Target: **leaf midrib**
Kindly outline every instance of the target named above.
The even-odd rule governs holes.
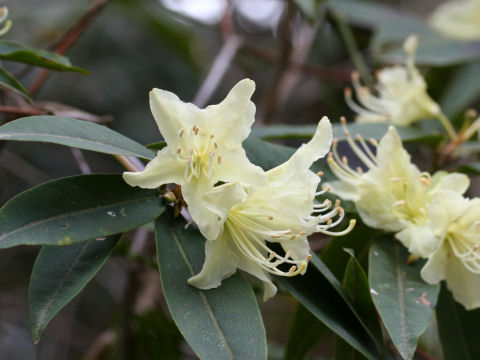
[[[401,336],[403,339],[406,353],[409,358],[411,358],[408,333],[406,316],[405,295],[403,288],[403,280],[401,276],[401,270],[399,265],[399,261],[402,261],[399,252],[399,246],[395,244],[394,246],[395,252],[395,266],[397,282],[398,295],[400,311],[400,322]]]
[[[1,245],[1,241],[11,235],[16,233],[36,226],[43,223],[62,218],[89,212],[121,205],[126,204],[132,204],[143,201],[148,200],[152,200],[158,197],[155,195],[151,195],[144,198],[140,198],[133,201],[129,200],[120,202],[112,203],[108,205],[103,205],[75,211],[64,213],[46,218],[29,223],[6,233],[0,235],[0,247]]]
[[[235,359],[233,352],[230,346],[227,341],[225,336],[215,316],[206,296],[205,295],[202,290],[198,290],[198,292],[216,329],[219,334],[221,339],[224,344],[230,358]],[[185,263],[191,275],[194,276],[195,274],[193,267],[187,256],[185,251],[178,238],[173,228],[170,228],[171,233],[174,240]]]

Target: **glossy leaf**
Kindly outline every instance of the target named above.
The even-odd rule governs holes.
[[[351,256],[346,267],[343,282],[343,286],[347,295],[361,318],[365,324],[380,342],[382,338],[380,327],[378,322],[377,315],[371,296],[367,276],[359,263],[354,256],[354,251],[348,248],[348,254]],[[335,359],[341,360],[354,359],[363,359],[364,357],[341,339],[337,337],[335,345]]]
[[[335,277],[317,256],[313,255],[307,271],[304,275],[291,278],[280,277],[276,277],[277,282],[287,289],[296,299],[318,319],[353,347],[369,359],[378,359],[380,356],[380,348],[376,340],[357,314],[344,291],[341,285]]]
[[[480,42],[464,42],[446,38],[429,27],[425,19],[376,2],[353,0],[333,0],[328,2],[329,9],[341,13],[349,19],[352,23],[373,29],[375,33],[372,43],[373,50],[381,59],[387,62],[403,62],[405,57],[401,44],[411,34],[418,34],[420,42],[416,57],[416,63],[426,65],[443,66],[474,61],[480,58]]]
[[[66,245],[95,238],[100,238],[137,228],[161,215],[165,208],[156,190],[148,190],[130,186],[125,183],[120,175],[112,174],[110,175],[84,175],[64,178],[48,182],[30,189],[16,196],[7,202],[0,210],[0,249],[24,244],[29,245]]]
[[[265,139],[310,139],[314,134],[316,127],[315,125],[271,125],[267,126],[257,127],[252,129],[252,135]],[[348,129],[353,136],[360,133],[365,139],[373,138],[377,140],[384,136],[387,131],[390,124],[384,123],[348,123]],[[396,126],[400,137],[406,142],[422,142],[429,143],[438,141],[442,138],[440,134],[432,134],[428,129],[420,130],[409,127]],[[333,124],[334,137],[341,141],[346,139],[344,132],[340,124]]]
[[[396,241],[392,239],[380,239],[371,246],[369,257],[369,280],[373,301],[392,341],[403,359],[412,359],[417,346],[418,338],[426,329],[436,304],[439,290],[439,286],[426,284],[420,276],[420,271],[425,261],[418,260],[412,264],[407,264],[408,252]]]
[[[28,92],[18,80],[10,74],[7,70],[0,66],[0,86],[4,87],[17,93],[23,96],[29,100],[31,100],[30,96]]]
[[[328,328],[309,311],[303,305],[298,304],[291,326],[288,340],[284,356],[284,360],[301,360],[305,358],[305,356],[312,348],[324,335],[328,333]]]
[[[197,230],[190,228],[185,230],[185,222],[179,219],[175,220],[165,216],[156,221],[156,238],[158,261],[163,290],[173,319],[188,343],[201,359],[249,359],[254,360],[267,359],[267,353],[265,333],[262,320],[254,294],[249,284],[239,272],[228,279],[223,280],[221,286],[215,289],[203,291],[191,286],[187,282],[188,278],[198,273],[202,267],[204,259],[204,239]]]
[[[439,335],[443,350],[444,360],[455,360],[460,359],[471,360],[480,359],[480,343],[478,340],[478,327],[480,323],[480,310],[466,311],[463,306],[455,302],[451,294],[443,284],[436,309],[436,314],[438,325]]]
[[[266,170],[270,169],[281,164],[289,159],[296,149],[291,147],[269,143],[260,139],[250,136],[243,143],[248,159],[254,164],[259,166]]]
[[[0,40],[0,59],[14,61],[58,71],[69,71],[78,72],[86,74],[88,73],[86,70],[72,66],[68,58],[56,53],[30,47],[26,45],[11,41],[5,40]]]
[[[104,126],[89,122],[66,117],[54,116],[33,116],[19,119],[8,123],[0,127],[0,140],[34,141],[54,143],[103,153],[138,157],[148,159],[152,159],[155,155],[154,153],[135,141],[116,132]]]
[[[66,305],[73,300],[102,267],[111,254],[121,235],[113,235],[101,240],[91,240],[68,246],[43,246],[38,255],[33,268],[30,282],[29,293],[30,324],[33,340],[37,343],[46,327],[53,317]]]

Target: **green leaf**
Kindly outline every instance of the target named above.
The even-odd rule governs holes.
[[[270,125],[268,126],[256,127],[252,129],[252,135],[264,139],[310,139],[316,131],[316,125]],[[366,139],[373,138],[378,140],[386,134],[388,127],[392,124],[384,123],[348,123],[348,131],[354,136],[358,134],[362,135]],[[429,129],[415,129],[410,127],[396,126],[400,137],[406,142],[418,142],[429,143],[438,141],[442,138],[440,134],[432,134]],[[334,137],[341,141],[347,140],[341,124],[333,124],[333,129]]]
[[[7,70],[0,66],[0,86],[2,86],[19,94],[25,97],[26,99],[31,100],[30,96],[28,92],[18,80],[10,74]]]
[[[328,328],[309,311],[302,304],[298,304],[297,309],[290,327],[289,337],[284,356],[284,360],[302,360],[308,352],[324,335],[328,333]]]
[[[475,163],[471,163],[465,164],[460,166],[460,169],[462,172],[474,175],[480,175],[480,162],[473,162]]]
[[[471,360],[480,359],[480,343],[478,340],[478,327],[480,323],[480,310],[466,311],[464,307],[454,301],[451,294],[442,283],[442,287],[436,309],[436,315],[438,323],[439,336],[441,341],[444,356],[444,360],[455,360],[459,359],[466,360]]]
[[[130,186],[124,182],[121,175],[112,174],[104,175],[95,174],[69,177],[51,181],[32,188],[16,196],[7,202],[0,210],[0,249],[24,244],[31,245],[68,245],[76,242],[103,237],[134,229],[154,219],[162,214],[165,208],[156,190],[149,190]]]
[[[353,250],[347,249],[350,256],[345,272],[343,280],[343,286],[347,295],[365,324],[376,337],[380,340],[382,339],[381,330],[378,322],[377,315],[371,296],[367,276],[360,264],[355,258],[353,254]],[[349,345],[341,339],[337,337],[335,345],[335,358],[340,360],[349,359],[363,359],[364,357]]]
[[[372,44],[373,51],[385,62],[403,62],[405,57],[401,44],[411,34],[417,34],[420,39],[419,47],[416,54],[416,63],[424,65],[443,66],[474,61],[480,58],[480,42],[464,42],[446,38],[429,27],[425,19],[415,16],[376,2],[354,0],[335,0],[327,2],[329,9],[343,14],[354,24],[364,27],[373,28],[375,32]]]
[[[246,152],[248,159],[253,163],[261,167],[265,170],[268,170],[283,163],[289,159],[296,149],[291,147],[269,143],[257,138],[251,136],[243,142],[243,146]]]
[[[156,238],[158,261],[163,290],[173,319],[188,343],[201,359],[250,359],[254,360],[267,359],[266,338],[262,320],[254,294],[249,284],[240,273],[222,281],[220,288],[203,291],[188,285],[187,280],[201,270],[204,259],[204,239],[198,231],[191,228],[184,230],[185,223],[179,220],[173,220],[167,215],[156,221]]]
[[[102,267],[111,254],[121,235],[112,235],[101,241],[95,239],[68,246],[43,246],[38,255],[33,268],[29,288],[30,326],[34,342],[38,343],[46,327],[53,317],[67,304],[80,293],[80,292]]]
[[[389,335],[403,359],[413,359],[419,336],[425,331],[437,301],[439,286],[426,284],[420,276],[420,270],[425,262],[418,260],[413,264],[407,265],[408,252],[394,239],[381,239],[372,245],[369,256],[369,282],[374,303]]]
[[[469,106],[480,96],[480,82],[473,80],[480,78],[480,62],[473,62],[475,63],[466,64],[456,69],[452,79],[448,82],[440,100],[440,104],[444,113],[448,116],[452,117],[466,111],[468,106]]]
[[[0,59],[14,61],[58,71],[68,71],[77,72],[85,74],[88,74],[88,71],[71,65],[70,61],[65,57],[59,54],[27,46],[16,42],[5,40],[0,40]]]
[[[56,116],[33,116],[19,119],[8,123],[0,127],[0,140],[35,141],[54,143],[68,146],[110,154],[130,156],[134,156],[146,159],[152,159],[155,154],[140,144],[106,127],[91,122],[64,117]]]
[[[317,256],[313,255],[307,271],[304,275],[291,278],[280,277],[276,277],[276,281],[284,287],[307,309],[329,328],[353,347],[369,359],[377,359],[381,357],[378,343],[374,337],[359,317],[342,288],[341,284]]]

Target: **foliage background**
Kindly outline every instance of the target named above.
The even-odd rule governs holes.
[[[316,2],[304,0],[295,2],[278,0],[242,1],[251,4],[244,15],[234,6],[242,0],[230,2],[231,11],[208,23],[178,13],[153,0],[111,0],[67,54],[74,64],[89,70],[89,76],[73,73],[53,73],[36,96],[36,101],[53,101],[75,107],[99,116],[96,120],[110,120],[112,128],[144,144],[160,141],[160,136],[148,108],[148,92],[153,86],[175,92],[183,100],[194,99],[216,59],[224,61],[226,72],[206,102],[217,103],[240,78],[249,77],[256,81],[257,89],[253,99],[257,106],[257,124],[313,124],[326,114],[335,121],[341,114],[353,118],[343,100],[343,89],[350,81],[350,73],[354,66],[338,30],[336,20],[321,6],[315,11]],[[52,321],[39,344],[34,345],[29,332],[27,295],[30,272],[38,249],[31,247],[12,248],[0,251],[0,359],[97,359],[96,350],[106,349],[105,358],[151,359],[155,358],[196,359],[173,325],[161,294],[158,272],[155,267],[153,236],[147,227],[122,238],[113,256],[86,289]],[[51,144],[9,142],[0,146],[0,205],[19,192],[47,180],[82,173],[69,149]],[[23,0],[4,2],[9,8],[14,25],[5,38],[44,48],[81,16],[92,1]],[[280,358],[286,344],[290,323],[296,304],[290,296],[280,294],[265,304],[260,303],[269,342],[269,352],[272,359]],[[452,65],[445,67],[431,67],[426,74],[430,93],[435,99],[443,99],[459,67]],[[122,167],[107,155],[85,152],[85,158],[93,172],[122,172]],[[372,70],[383,64],[369,53],[367,46],[373,32],[366,27],[353,27],[354,35],[361,52]],[[389,1],[394,9],[421,15],[427,13],[439,3],[438,1]],[[233,31],[244,42],[231,60],[222,58],[221,51]],[[326,336],[312,352],[312,358],[331,358],[333,353],[333,336]],[[258,3],[275,8],[278,21],[266,25],[266,18],[257,22],[248,17],[259,13]],[[414,160],[422,167],[432,155],[427,147],[415,149]],[[132,239],[146,245],[147,255],[137,258],[128,247]],[[427,332],[422,345],[435,351],[436,339]],[[314,250],[319,251],[325,246],[326,238],[313,238],[311,244]],[[34,80],[38,69],[21,76],[22,83],[28,86]],[[23,66],[5,63],[14,74],[23,74]],[[472,96],[465,105],[478,106],[478,97]],[[3,104],[9,104],[8,97],[3,96]]]

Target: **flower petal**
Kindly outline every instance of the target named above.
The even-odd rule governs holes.
[[[277,287],[273,283],[270,277],[270,275],[263,270],[261,268],[258,264],[242,256],[239,258],[238,267],[240,269],[251,274],[256,277],[263,282],[264,286],[264,293],[263,300],[266,301],[275,295],[277,291]]]
[[[139,186],[143,188],[155,188],[163,184],[172,183],[181,184],[183,180],[184,168],[185,165],[178,161],[175,157],[170,154],[169,149],[164,148],[158,152],[156,157],[148,163],[143,171],[139,172],[123,172],[123,178],[130,186]]]
[[[251,163],[247,157],[244,149],[240,147],[236,149],[227,151],[221,154],[222,158],[221,165],[215,170],[213,183],[218,181],[229,182],[238,182],[247,185],[263,186],[267,184],[267,177],[262,168]]]
[[[200,273],[188,279],[189,284],[200,289],[208,289],[215,288],[221,285],[222,280],[231,276],[236,272],[237,265],[239,258],[229,247],[228,243],[232,241],[226,232],[222,237],[214,241],[206,241],[205,246],[205,260],[202,269]]]
[[[248,137],[254,120],[255,110],[255,105],[250,99],[255,89],[255,82],[249,79],[243,79],[234,86],[224,100],[220,103],[216,105],[211,105],[202,110],[197,120],[200,128],[208,123],[208,128],[211,129],[218,143],[227,148],[225,149],[232,150],[241,147],[241,143]]]
[[[456,173],[452,173],[448,174],[442,171],[435,173],[432,177],[432,183],[430,192],[435,192],[441,190],[450,190],[455,192],[459,194],[464,194],[470,185],[470,181],[468,177],[464,174]]]
[[[182,128],[186,131],[190,130],[193,126],[193,121],[200,111],[200,109],[191,103],[186,103],[180,100],[177,95],[176,95],[168,91],[154,88],[150,93],[150,104],[151,110],[160,131],[167,144],[175,146],[177,137]]]
[[[395,236],[403,245],[407,247],[411,254],[425,258],[428,258],[437,248],[441,241],[442,240],[435,236],[429,223],[421,224],[417,224],[409,222],[406,222],[406,227],[395,235]]]

